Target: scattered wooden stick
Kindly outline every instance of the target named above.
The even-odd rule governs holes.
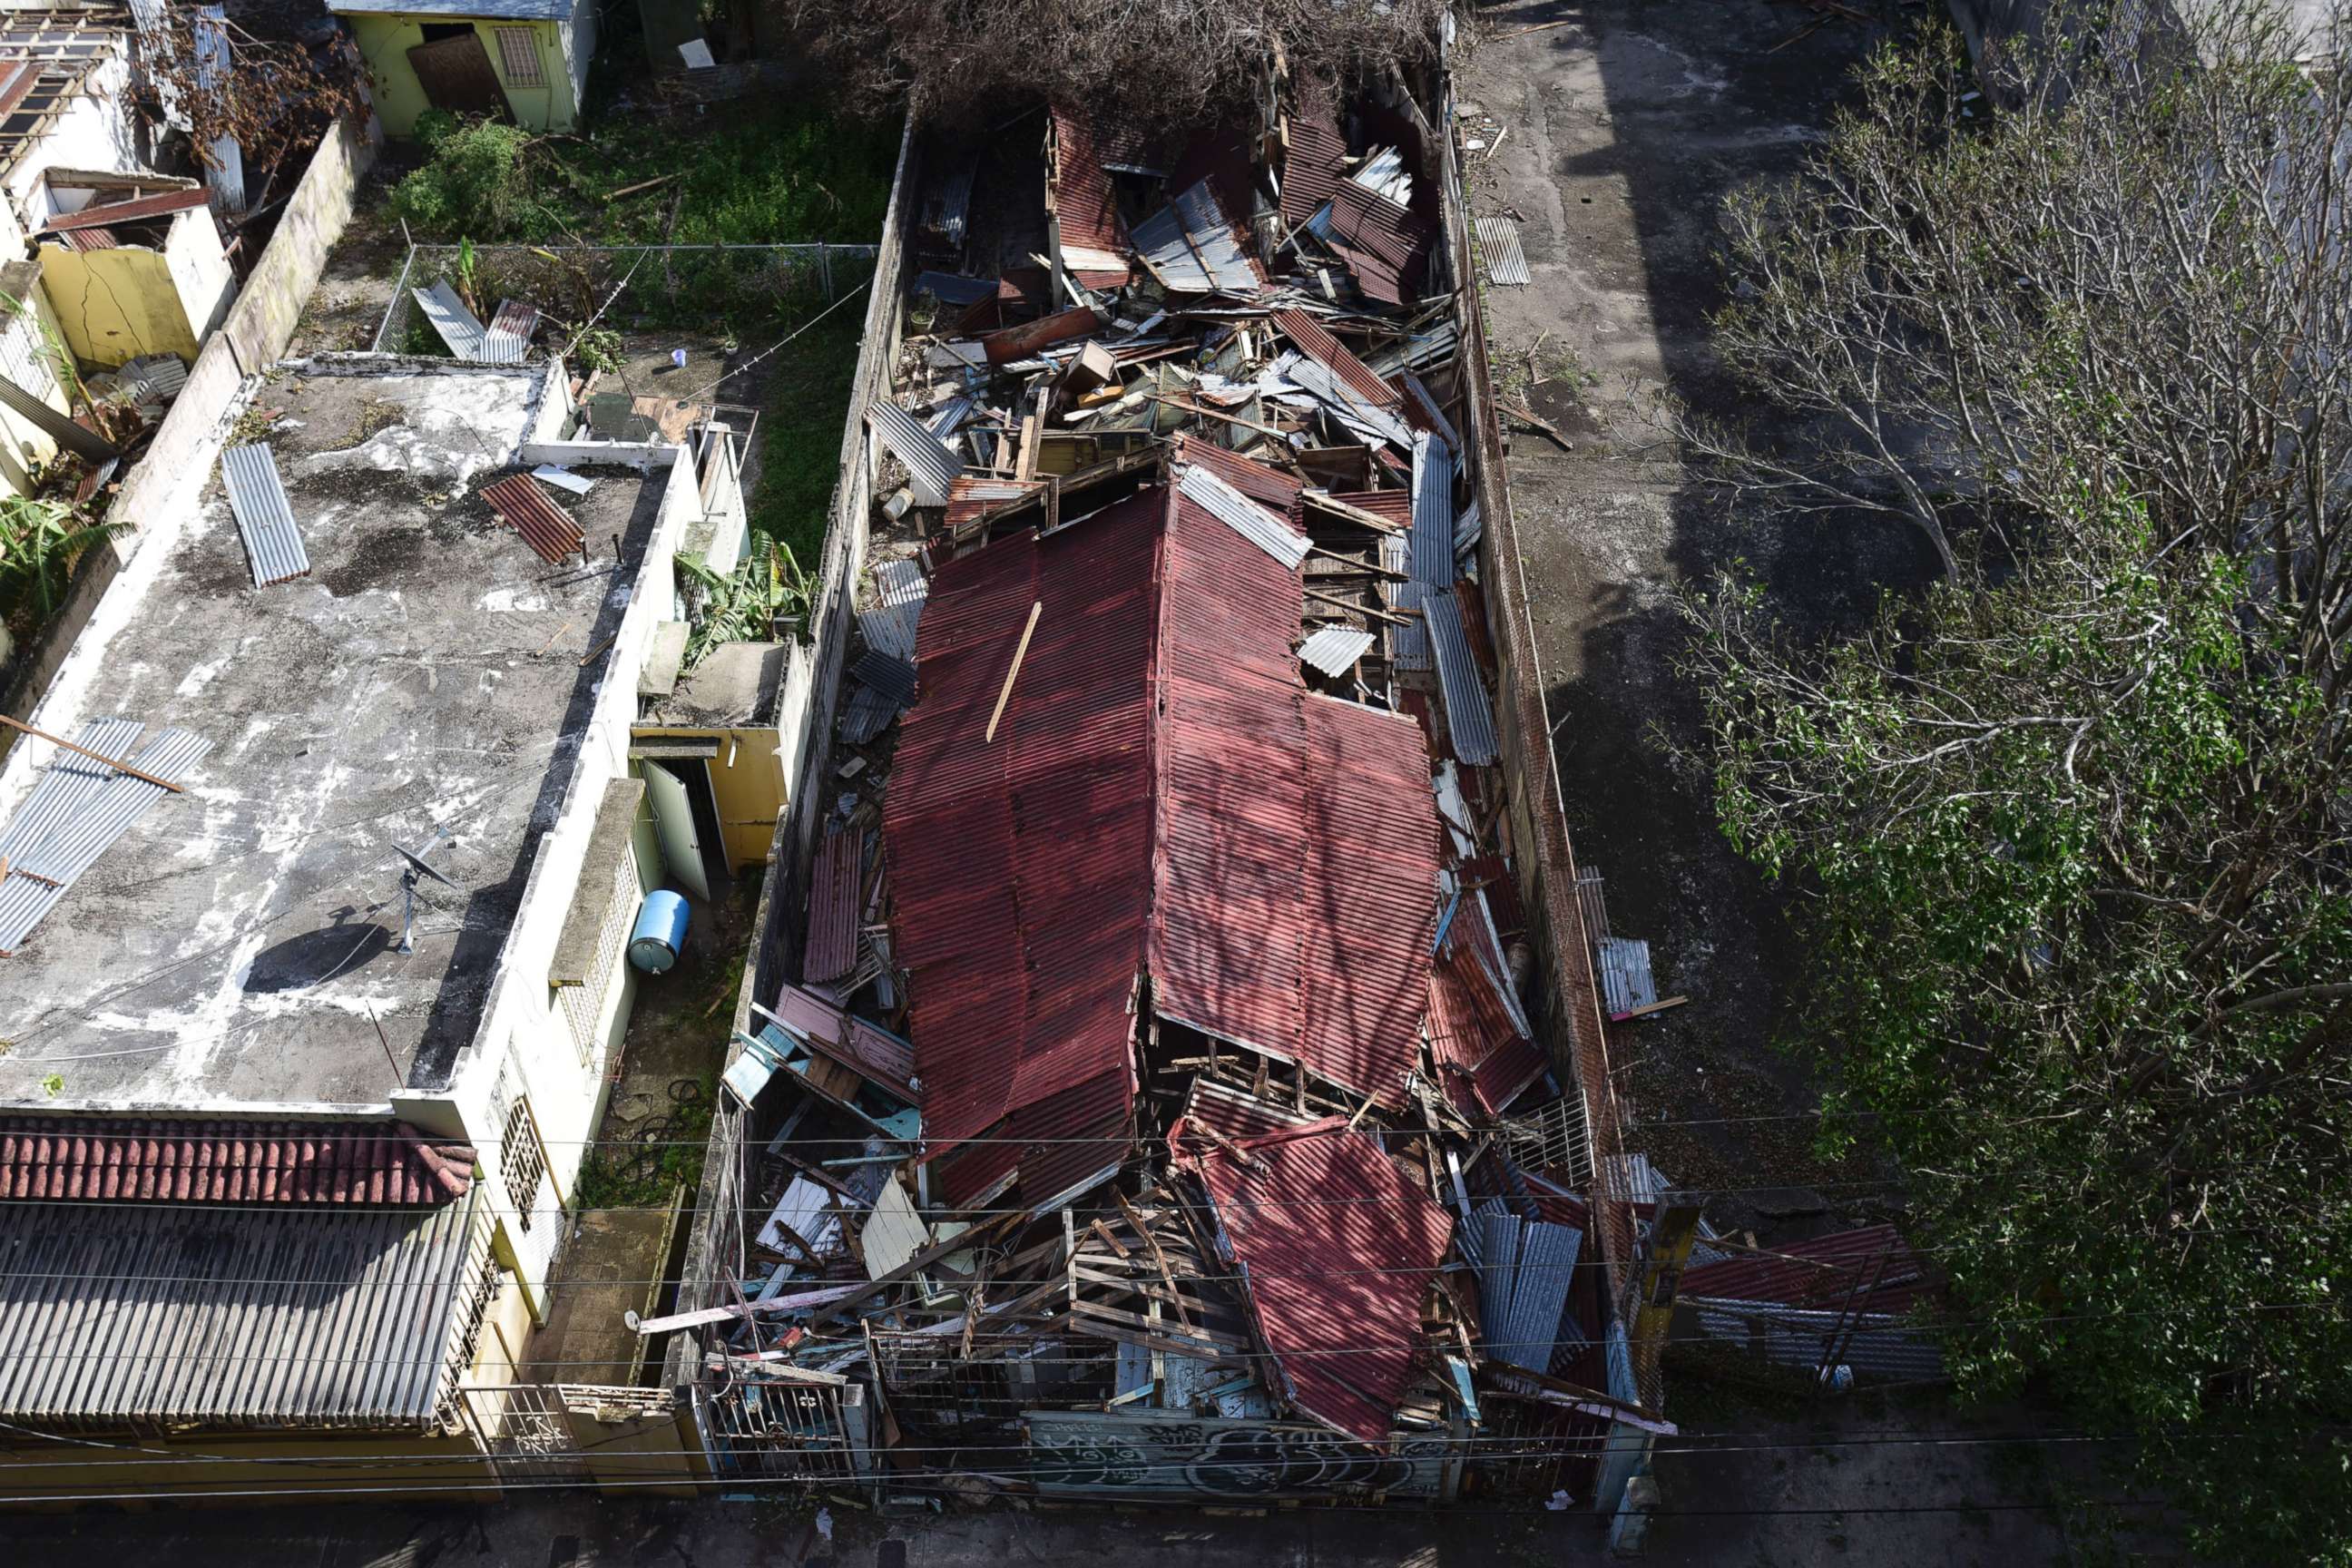
[[[1504,403],[1497,403],[1501,411],[1533,429],[1548,437],[1566,451],[1574,451],[1573,443],[1556,427],[1522,405]]]
[[[1042,601],[1033,602],[1033,608],[1019,642],[984,736],[984,743],[992,742],[1006,706],[1038,620],[1042,613]]]
[[[126,763],[37,729],[8,716],[0,714],[0,723],[34,738],[46,741],[58,747],[105,764],[118,772],[161,787],[172,793],[184,793],[183,786],[130,765]]]
[[[1495,35],[1491,41],[1501,41],[1556,28],[1573,25],[1581,18],[1566,18],[1527,26]]]
[[[679,178],[679,173],[675,172],[631,184],[611,192],[604,199],[608,205],[622,198],[666,184]]]
[[[1691,999],[1686,995],[1675,995],[1628,1010],[1610,1015],[1611,1022],[1624,1021],[1649,1016],[1686,1004]]]

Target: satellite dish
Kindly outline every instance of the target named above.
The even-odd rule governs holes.
[[[414,952],[413,922],[415,890],[421,880],[426,878],[459,892],[467,890],[429,865],[424,858],[447,837],[446,830],[436,826],[432,836],[414,852],[396,844],[392,847],[406,864],[400,879],[404,905],[402,931],[398,950],[403,955]]]

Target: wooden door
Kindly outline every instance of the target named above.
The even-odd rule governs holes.
[[[484,115],[509,121],[515,118],[478,32],[469,32],[410,47],[405,53],[427,99],[434,107],[459,114]]]

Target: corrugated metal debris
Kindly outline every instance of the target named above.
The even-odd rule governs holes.
[[[169,791],[152,782],[60,750],[0,841],[5,847],[5,877],[0,880],[0,957],[14,953],[77,879]],[[80,738],[77,742],[121,761],[140,772],[176,785],[184,783],[211,749],[211,740],[188,731],[159,729],[134,751],[129,747],[143,727],[133,721],[99,721],[84,727],[83,737],[98,735],[100,745]]]
[[[310,564],[271,449],[265,443],[227,447],[220,457],[224,482],[256,587],[268,586],[310,574]]]
[[[437,281],[428,287],[411,289],[412,299],[449,350],[452,358],[471,363],[481,359],[486,328],[463,303],[446,281]]]
[[[521,536],[542,559],[552,564],[560,564],[572,554],[584,552],[585,537],[576,521],[524,475],[514,474],[482,487],[481,497]]]
[[[1336,678],[1345,676],[1378,641],[1372,633],[1345,626],[1332,626],[1324,627],[1312,635],[1301,645],[1297,654],[1302,661],[1323,673]]]
[[[537,308],[525,302],[509,300],[500,301],[490,322],[483,331],[478,353],[482,363],[522,363],[541,316]]]
[[[1480,249],[1487,266],[1490,281],[1498,287],[1526,287],[1533,280],[1516,225],[1507,217],[1492,216],[1475,220]]]
[[[965,469],[965,461],[911,415],[883,398],[869,404],[866,416],[889,451],[906,466],[917,501],[925,505],[943,505],[948,501],[950,482]]]

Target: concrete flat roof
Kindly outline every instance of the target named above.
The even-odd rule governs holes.
[[[35,722],[69,736],[92,718],[117,716],[199,731],[213,742],[182,795],[163,799],[85,873],[0,972],[0,1105],[382,1105],[397,1087],[441,1088],[474,1032],[540,837],[554,821],[657,511],[663,476],[605,471],[587,498],[553,497],[584,529],[591,560],[551,567],[478,496],[478,486],[509,470],[539,403],[542,372],[493,368],[438,372],[405,365],[372,374],[298,373],[258,387],[253,409],[278,412],[261,437],[272,447],[313,567],[310,576],[256,590],[216,468],[186,520],[144,520],[159,534],[129,563],[69,657]],[[425,881],[417,899],[414,952],[401,954],[401,858],[438,830],[451,835],[426,857],[463,891]],[[37,771],[18,764],[0,783],[0,815],[15,807]]]

